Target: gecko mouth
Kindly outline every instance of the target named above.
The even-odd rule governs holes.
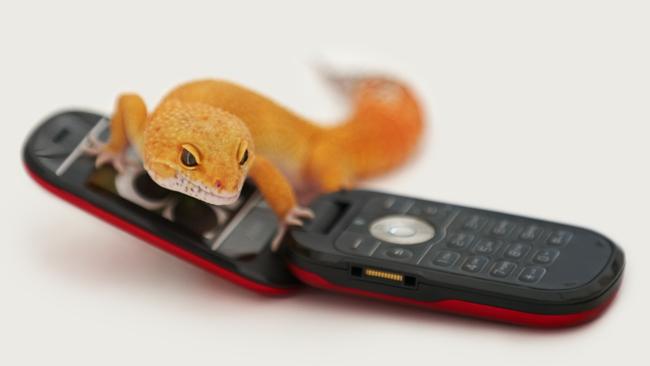
[[[184,174],[178,172],[175,177],[160,179],[152,175],[152,179],[159,185],[164,188],[182,193],[207,203],[214,205],[227,205],[235,202],[239,197],[241,190],[230,194],[217,193],[208,186],[200,182],[194,181],[190,179]]]

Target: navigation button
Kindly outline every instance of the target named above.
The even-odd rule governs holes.
[[[435,233],[434,227],[422,220],[411,216],[401,215],[389,215],[381,218],[371,223],[369,231],[377,239],[395,244],[410,245],[422,243],[434,237]]]
[[[356,232],[361,233],[369,233],[368,228],[369,223],[366,217],[362,216],[356,216],[349,225],[347,229],[347,230]]]
[[[417,232],[413,227],[403,226],[396,226],[388,229],[388,233],[396,237],[410,237],[416,234]]]
[[[387,197],[380,197],[374,198],[368,201],[368,203],[364,206],[363,211],[370,213],[380,213],[384,212],[397,213],[405,214],[414,203],[413,199],[409,199],[400,197],[389,196]]]
[[[401,247],[392,247],[385,251],[385,255],[389,257],[394,259],[405,260],[410,259],[413,255],[413,253],[409,250],[405,249]]]
[[[439,209],[436,205],[428,204],[415,204],[408,210],[408,214],[410,214],[416,216],[420,216],[424,215],[429,216],[434,216],[439,213]]]
[[[365,235],[351,232],[345,232],[339,236],[335,243],[335,247],[339,250],[346,253],[367,256],[371,255],[381,243],[377,240]]]

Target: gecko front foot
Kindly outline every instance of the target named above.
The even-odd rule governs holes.
[[[274,252],[278,250],[285,234],[287,230],[288,226],[303,226],[303,219],[313,219],[315,216],[314,212],[310,209],[298,206],[294,206],[285,216],[283,220],[279,225],[278,229],[274,238],[271,244],[271,250]]]
[[[98,167],[108,163],[119,173],[123,173],[129,163],[127,159],[125,151],[113,151],[107,144],[100,141],[95,136],[89,136],[89,142],[84,151],[85,153],[96,157],[95,166]]]

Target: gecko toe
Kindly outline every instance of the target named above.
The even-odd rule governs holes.
[[[297,226],[299,227],[304,225],[303,219],[312,219],[315,217],[314,212],[310,209],[298,206],[295,206],[289,211],[280,223],[277,232],[271,243],[271,250],[274,252],[278,250],[282,242],[282,240],[289,226]]]
[[[298,226],[303,226],[303,219],[313,219],[315,216],[312,210],[299,206],[295,206],[288,212],[284,219],[284,223],[289,225]]]
[[[115,153],[111,151],[103,150],[97,156],[95,161],[95,165],[97,168],[102,166],[106,164],[110,164],[119,174],[125,171],[127,163],[126,159],[123,153]]]
[[[285,223],[289,225],[298,226],[302,226],[303,224],[302,220],[301,220],[298,218],[292,217],[290,217],[285,219]]]
[[[280,224],[278,227],[277,231],[271,243],[271,251],[273,252],[277,252],[277,251],[280,247],[285,234],[287,229],[287,225],[285,224]]]
[[[306,208],[301,208],[301,217],[303,217],[309,219],[313,219],[315,218],[315,214],[312,209]]]

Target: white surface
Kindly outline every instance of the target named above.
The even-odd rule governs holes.
[[[0,4],[0,103],[2,114],[2,194],[0,261],[0,364],[151,364],[226,365],[244,363],[260,365],[497,364],[612,364],[624,359],[643,361],[649,323],[648,244],[650,97],[649,11],[647,2],[548,1],[535,4],[520,1],[450,2],[446,5],[424,5],[336,2],[288,4],[273,0],[254,5],[238,1],[202,5],[185,1],[179,6],[147,5],[54,1],[5,3]],[[400,75],[414,85],[428,111],[428,131],[419,155],[407,166],[385,177],[362,184],[367,187],[563,221],[598,229],[618,242],[627,252],[626,278],[619,298],[603,318],[585,327],[557,332],[536,331],[459,318],[311,290],[283,299],[268,299],[243,290],[146,245],[42,191],[22,171],[19,152],[24,138],[35,124],[52,111],[66,107],[82,107],[109,113],[119,91],[138,91],[151,106],[173,84],[195,77],[213,76],[231,79],[258,89],[302,113],[320,120],[334,120],[345,112],[310,69],[310,63],[323,57],[336,63],[371,67]]]

